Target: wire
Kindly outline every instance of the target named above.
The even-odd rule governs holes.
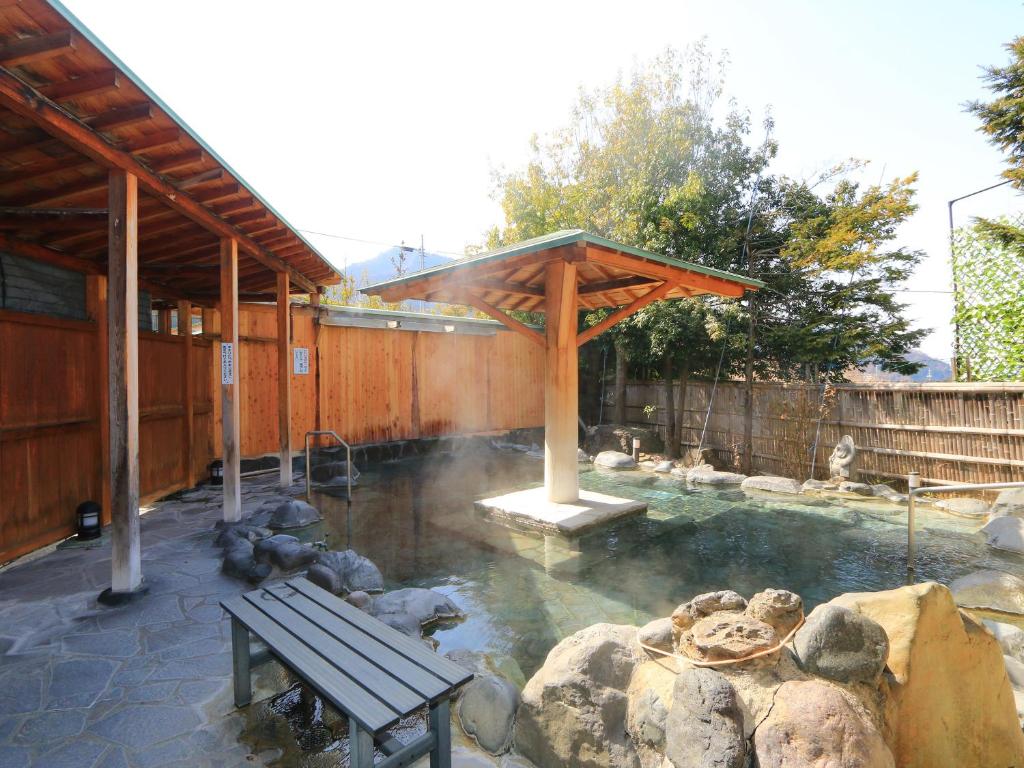
[[[398,247],[392,243],[336,234],[298,228],[298,231],[302,233],[307,234],[373,245],[379,245],[387,247]],[[440,250],[431,250],[432,253],[460,258],[467,254],[452,251]]]

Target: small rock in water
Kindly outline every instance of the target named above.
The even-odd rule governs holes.
[[[799,664],[805,671],[843,683],[862,682],[873,683],[883,671],[888,654],[888,637],[880,624],[865,616],[841,606],[826,604],[819,606],[812,611],[803,627],[795,634],[794,645]]]
[[[905,504],[907,501],[907,495],[899,492],[885,484],[876,484],[871,486],[874,497],[882,498],[896,504]]]
[[[720,486],[721,485],[738,485],[743,483],[747,479],[746,475],[731,472],[715,470],[713,466],[709,464],[691,468],[685,472],[685,476],[688,482],[696,484],[700,484]]]
[[[954,580],[949,587],[958,606],[973,608],[983,608],[1017,614],[1024,614],[1024,579],[1005,572],[992,570],[980,570]]]
[[[935,507],[957,515],[974,518],[978,518],[987,516],[990,508],[988,503],[980,499],[961,497],[963,498],[953,498],[941,499],[935,503]]]
[[[283,530],[304,527],[320,521],[321,517],[316,509],[306,502],[299,500],[289,500],[276,507],[267,526],[275,530]]]
[[[768,589],[754,595],[748,603],[745,612],[748,616],[771,625],[776,631],[780,638],[786,636],[799,622],[803,614],[803,604],[800,596],[788,590]]]
[[[666,722],[666,744],[665,755],[674,768],[743,768],[746,764],[746,741],[744,737],[743,714],[735,688],[721,673],[705,668],[692,668],[681,671],[674,684],[673,705]]]
[[[829,481],[825,481],[814,479],[808,479],[803,483],[802,488],[805,491],[833,491],[838,489],[838,485]]]
[[[724,611],[741,612],[747,607],[747,601],[737,593],[731,590],[722,590],[717,592],[705,593],[697,596],[676,608],[671,617],[671,621],[677,630],[684,630],[689,628],[697,621],[716,612]]]
[[[411,637],[418,639],[422,637],[422,625],[418,618],[408,613],[385,613],[381,614],[374,614],[377,619],[396,630]]]
[[[615,451],[603,451],[598,453],[594,460],[594,464],[601,467],[615,469],[632,469],[636,467],[636,463],[631,455]]]
[[[849,481],[844,481],[838,485],[838,492],[855,494],[859,496],[873,496],[874,494],[871,486],[864,483]]]
[[[367,558],[360,555],[353,550],[346,550],[341,552],[333,551],[323,552],[317,555],[316,563],[331,569],[337,574],[342,590],[348,592],[358,591],[369,592],[382,592],[384,588],[383,577],[376,565]]]
[[[748,478],[742,482],[741,489],[745,491],[752,490],[791,494],[798,494],[802,493],[802,485],[792,478],[788,478],[776,476],[754,476]]]
[[[672,461],[667,460],[658,463],[653,467],[653,471],[659,473],[671,473],[675,465]]]
[[[986,537],[988,545],[994,548],[1019,553],[1024,553],[1024,518],[1013,516],[1004,516],[991,518],[981,529]]]
[[[406,588],[389,592],[374,599],[371,612],[375,615],[384,614],[409,614],[415,617],[422,626],[443,619],[461,618],[464,614],[447,596],[432,590],[420,588]]]

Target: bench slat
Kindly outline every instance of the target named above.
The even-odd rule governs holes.
[[[459,687],[472,679],[473,674],[443,656],[428,649],[422,644],[386,625],[303,578],[288,580],[287,585],[309,598],[340,618],[381,641],[415,664],[446,681],[453,688]]]
[[[372,733],[376,733],[398,722],[401,715],[369,695],[341,670],[331,665],[318,654],[296,640],[287,630],[241,597],[221,601],[222,607],[260,638],[290,667],[340,710],[351,715],[363,728]]]
[[[451,684],[432,674],[392,649],[382,640],[366,633],[304,595],[282,584],[283,588],[267,588],[311,621],[357,653],[431,702],[451,692]]]
[[[336,670],[345,674],[361,687],[365,698],[377,698],[391,709],[404,716],[424,706],[426,700],[401,682],[356,653],[342,642],[315,624],[273,590],[262,590],[255,593],[249,593],[243,596],[253,606],[287,629],[293,635],[295,644],[301,644],[312,649],[322,657],[332,670]],[[358,720],[358,710],[346,710]]]

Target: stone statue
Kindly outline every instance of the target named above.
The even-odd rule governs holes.
[[[853,439],[850,435],[844,435],[841,439],[832,453],[829,462],[831,479],[856,480],[855,466],[856,448]]]

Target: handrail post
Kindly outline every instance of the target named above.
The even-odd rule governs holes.
[[[914,583],[916,566],[915,517],[916,491],[922,486],[920,472],[913,471],[909,473],[907,479],[908,483],[907,552],[907,582],[909,586]]]
[[[310,444],[310,438],[311,434],[307,433],[304,438],[305,460],[305,486],[307,503],[311,497],[311,472],[310,463],[311,459]]]

